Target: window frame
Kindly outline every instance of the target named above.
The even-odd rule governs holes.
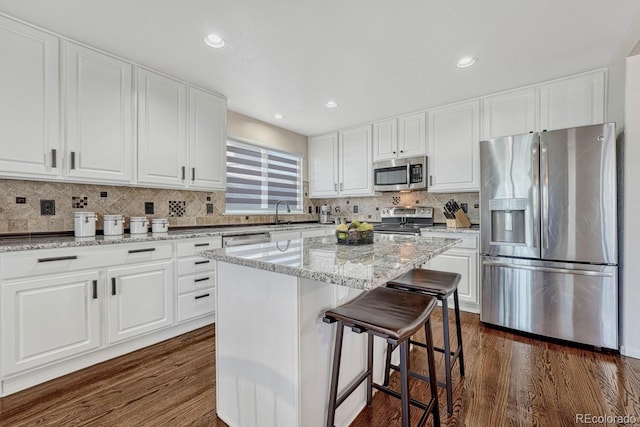
[[[228,146],[229,141],[233,141],[239,143],[248,145],[275,155],[294,156],[298,158],[299,162],[299,175],[298,184],[300,209],[296,211],[296,206],[289,205],[291,210],[290,214],[287,212],[286,207],[281,205],[278,214],[281,215],[295,215],[304,213],[304,153],[300,152],[290,152],[280,149],[252,140],[240,137],[232,136],[227,135],[225,146],[225,171],[227,186],[225,189],[225,205],[223,215],[273,215],[275,212],[274,207],[257,210],[228,210],[227,198],[228,188],[228,162],[227,158]]]

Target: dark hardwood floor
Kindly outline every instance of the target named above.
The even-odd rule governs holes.
[[[466,375],[462,380],[455,369],[454,385],[455,410],[453,416],[447,416],[444,389],[439,390],[441,418],[444,425],[479,426],[495,425],[542,426],[576,426],[576,414],[615,416],[634,415],[640,425],[640,360],[547,342],[488,327],[480,323],[477,315],[463,313],[463,329]],[[0,426],[6,426],[225,426],[215,415],[215,366],[214,327],[210,326],[153,346],[0,399]],[[400,406],[398,400],[377,392],[371,408],[365,408],[352,426],[400,426]],[[416,381],[411,383],[412,397],[425,398],[429,387]],[[425,366],[423,351],[417,350],[412,353],[412,369]],[[436,343],[442,342],[439,315],[434,322]],[[419,410],[412,410],[413,423],[419,418]],[[442,357],[438,356],[438,372],[442,372]],[[391,384],[399,382],[395,374]]]

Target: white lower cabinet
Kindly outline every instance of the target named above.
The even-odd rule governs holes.
[[[222,241],[220,237],[197,239],[186,239],[177,243],[178,268],[177,289],[177,322],[182,322],[206,315],[211,315],[215,313],[215,295],[216,278],[215,261],[198,256],[199,252],[204,250],[222,248]]]
[[[100,304],[98,292],[98,283],[99,275],[98,270],[7,282],[2,284],[2,375],[7,375],[96,349],[101,345],[100,328]]]
[[[221,237],[189,238],[174,241],[131,243],[91,247],[75,247],[0,253],[0,396],[4,396],[170,338],[212,323],[215,306],[215,262],[197,256],[201,251],[221,247]]]
[[[477,313],[479,312],[479,282],[478,277],[479,273],[478,266],[478,235],[469,233],[433,232],[422,232],[424,237],[455,238],[462,239],[462,242],[453,248],[430,260],[423,266],[425,268],[456,273],[461,274],[461,279],[458,286],[458,295],[461,310]],[[448,305],[453,309],[453,300],[451,297]]]
[[[169,325],[173,322],[173,261],[166,261],[157,263],[136,265],[122,268],[109,269],[107,273],[107,282],[109,286],[107,317],[108,342],[113,343],[162,328]]]

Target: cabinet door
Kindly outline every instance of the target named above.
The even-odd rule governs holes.
[[[479,191],[479,101],[473,101],[429,111],[429,191],[439,192]]]
[[[2,348],[3,374],[6,375],[59,360],[100,347],[100,304],[99,299],[104,297],[98,294],[98,271],[42,277],[35,279],[2,283]]]
[[[536,88],[525,88],[525,89],[513,91],[483,98],[483,139],[489,139],[497,137],[521,134],[530,132],[534,132],[538,130],[536,119]]]
[[[477,271],[478,256],[477,251],[460,249],[450,249],[444,253],[430,260],[428,264],[428,268],[435,270],[458,273],[462,276],[458,286],[458,293],[460,306],[477,312],[479,306],[478,291],[478,269]],[[453,298],[450,301],[450,307],[453,308]]]
[[[372,129],[371,125],[366,125],[345,130],[340,132],[339,157],[339,191],[340,195],[373,195],[373,189],[372,140]]]
[[[560,129],[595,124],[605,122],[605,70],[554,81],[540,86],[541,118],[541,130],[547,130]]]
[[[68,177],[119,183],[131,183],[134,157],[132,107],[132,65],[109,56],[71,43],[66,43],[66,104],[67,108],[66,149],[66,173]]]
[[[310,197],[338,196],[338,137],[337,133],[332,133],[326,135],[310,137],[308,141],[308,158]]]
[[[425,113],[421,112],[416,114],[400,117],[398,120],[398,158],[421,156],[426,155],[426,134]]]
[[[173,323],[173,265],[172,261],[161,262],[107,270],[107,276],[109,289],[107,317],[108,342],[113,343],[168,326]]]
[[[398,119],[392,119],[373,123],[373,161],[379,161],[383,160],[394,159],[398,157],[398,133],[397,129]]]
[[[0,151],[0,174],[7,176],[16,176],[28,178],[50,178],[60,175],[60,148],[59,123],[60,119],[59,70],[59,42],[56,37],[0,16],[0,55],[2,62],[0,69],[0,139],[4,148]]]
[[[224,190],[226,182],[226,101],[222,98],[195,88],[189,88],[189,95],[190,104],[189,113],[189,154],[190,158],[189,187],[207,190]]]
[[[186,140],[186,86],[179,82],[140,68],[138,79],[138,183],[153,184],[172,187],[186,187],[187,175],[186,154],[188,150]]]

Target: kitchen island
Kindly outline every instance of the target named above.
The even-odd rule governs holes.
[[[216,391],[218,416],[231,426],[321,426],[325,424],[332,351],[335,327],[322,322],[324,310],[347,302],[365,291],[377,287],[453,247],[460,240],[401,235],[375,235],[374,244],[358,246],[337,245],[333,236],[280,241],[205,251],[200,255],[217,261],[216,314]],[[345,331],[339,388],[343,389],[364,369],[366,362],[366,336]],[[335,425],[348,425],[365,405],[364,383],[338,408]],[[376,338],[374,379],[378,382],[382,380],[385,343]]]

